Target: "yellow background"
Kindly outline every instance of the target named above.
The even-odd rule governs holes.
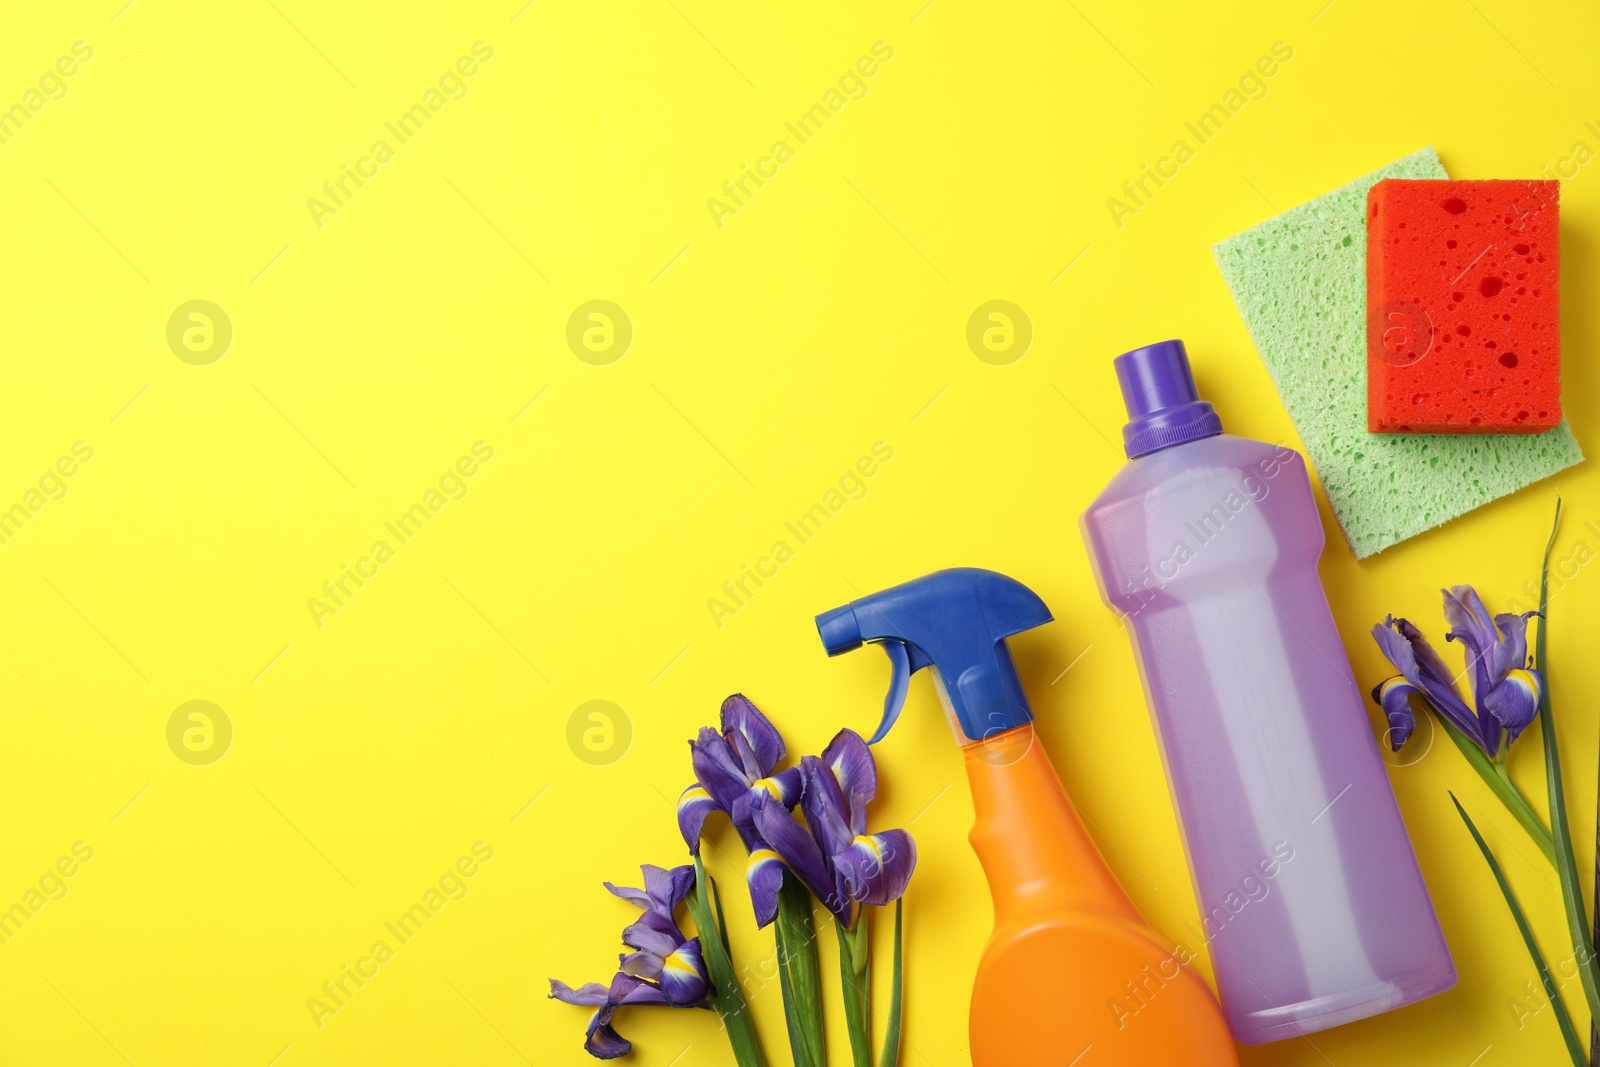
[[[1170,335],[1187,340],[1204,389],[1233,433],[1296,440],[1210,257],[1212,243],[1431,142],[1456,177],[1539,176],[1600,124],[1594,10],[1492,1],[1214,5],[899,3],[720,4],[699,0],[376,3],[100,1],[6,5],[0,24],[0,105],[17,101],[79,39],[95,54],[0,152],[0,287],[7,383],[0,393],[0,505],[10,505],[80,439],[95,455],[0,551],[0,643],[6,649],[0,904],[20,899],[79,840],[95,854],[0,952],[0,1062],[22,1064],[580,1063],[584,1012],[546,1000],[546,978],[606,980],[630,909],[599,886],[683,857],[670,802],[690,776],[685,741],[737,689],[769,711],[798,757],[846,725],[871,728],[888,672],[877,654],[825,659],[811,616],[861,594],[950,564],[994,567],[1036,588],[1058,620],[1013,642],[1048,746],[1112,866],[1151,921],[1176,937],[1197,914],[1126,638],[1095,596],[1076,516],[1120,464],[1113,354]],[[1552,960],[1567,955],[1554,876],[1444,740],[1391,776],[1462,976],[1458,989],[1407,1010],[1242,1054],[1246,1064],[1533,1064],[1563,1056],[1549,1011],[1519,1022],[1511,1003],[1535,974],[1485,867],[1445,795],[1454,787],[1482,821]],[[991,920],[958,759],[922,678],[899,728],[878,750],[884,787],[873,822],[913,829],[922,859],[907,900],[907,1064],[964,1064],[967,986]],[[1391,610],[1442,636],[1437,588],[1470,580],[1499,608],[1532,576],[1558,491],[1570,507],[1561,547],[1600,546],[1600,482],[1591,463],[1356,565],[1328,515],[1323,575],[1361,683],[1387,673],[1365,631]],[[1599,570],[1583,567],[1553,601],[1553,677],[1581,866],[1593,859]],[[1578,437],[1594,453],[1600,164],[1589,163],[1563,190],[1565,403]],[[495,849],[468,887],[319,1030],[305,1005],[478,840]],[[319,629],[306,604],[480,440],[495,450],[467,487]],[[895,451],[868,486],[720,628],[706,605],[879,440]],[[720,229],[705,204],[881,40],[894,59]],[[1280,40],[1294,59],[1120,229],[1105,205]],[[306,205],[480,39],[494,58],[320,228]],[[638,1009],[618,1017],[641,1065],[731,1064],[713,1015]],[[963,336],[972,309],[997,297],[1024,307],[1036,331],[1030,352],[1009,367],[981,363]],[[564,340],[569,314],[596,297],[624,307],[635,335],[620,361],[590,366]],[[235,736],[220,762],[191,767],[168,750],[167,719],[193,698],[224,708]],[[235,334],[220,361],[193,367],[167,348],[168,316],[194,298],[222,306]],[[623,708],[633,739],[614,763],[582,762],[566,740],[573,710],[598,698]],[[725,824],[713,854],[743,962],[764,959]],[[788,1062],[777,988],[755,998],[772,1061]],[[1518,751],[1517,778],[1542,791],[1538,753]]]

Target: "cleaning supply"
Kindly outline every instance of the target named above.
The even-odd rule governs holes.
[[[1560,424],[1559,181],[1474,180],[1470,181],[1388,179],[1373,184],[1367,198],[1368,428],[1373,433],[1540,433]]]
[[[1130,420],[1123,429],[1128,462],[1083,515],[1081,525],[1102,597],[1127,623],[1173,793],[1222,1001],[1234,1035],[1247,1045],[1278,1040],[1385,1012],[1449,989],[1457,978],[1316,569],[1325,538],[1304,462],[1296,451],[1222,433],[1220,418],[1198,395],[1182,342],[1173,339],[1117,356],[1115,365]]]
[[[1542,435],[1370,435],[1366,420],[1366,330],[1365,211],[1368,188],[1383,178],[1440,179],[1448,177],[1432,149],[1426,149],[1218,244],[1213,251],[1224,278],[1321,481],[1335,515],[1356,558],[1363,558],[1580,462],[1584,458],[1566,423]]]
[[[1001,574],[977,568],[939,571],[817,616],[818,629],[829,656],[849,652],[867,642],[879,643],[891,658],[893,677],[874,744],[890,729],[903,706],[912,672],[931,667],[934,684],[965,761],[977,819],[969,837],[987,875],[996,922],[976,975],[969,1026],[974,1067],[1069,1064],[1139,1067],[1156,1064],[1221,1067],[1238,1061],[1217,1003],[1202,979],[1186,963],[1190,955],[1148,926],[1112,874],[1086,832],[1032,727],[1032,716],[1005,639],[1052,620],[1044,603],[1027,587]]]

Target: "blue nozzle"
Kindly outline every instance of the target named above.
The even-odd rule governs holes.
[[[852,651],[866,642],[881,643],[889,655],[894,672],[880,725],[870,743],[876,743],[890,729],[904,704],[910,674],[927,666],[936,666],[964,734],[973,741],[1027,723],[1033,718],[1004,639],[1052,620],[1052,615],[1039,597],[1022,584],[997,572],[973,568],[958,568],[936,572],[823,613],[816,618],[819,634],[830,657]]]
[[[856,619],[853,605],[848,604],[816,616],[816,623],[827,653],[830,657],[854,650],[863,644],[860,626]]]

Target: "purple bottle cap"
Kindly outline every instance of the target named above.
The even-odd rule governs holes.
[[[1114,364],[1130,421],[1123,428],[1126,455],[1130,459],[1196,439],[1221,434],[1221,421],[1210,404],[1200,400],[1183,341],[1173,339],[1135,349],[1115,358]]]

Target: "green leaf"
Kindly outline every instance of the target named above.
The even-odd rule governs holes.
[[[736,975],[723,933],[713,919],[707,891],[709,880],[699,856],[694,855],[696,881],[687,901],[701,943],[702,953],[714,993],[715,1007],[722,1018],[738,1067],[768,1067],[753,1020]]]
[[[1587,924],[1580,880],[1572,844],[1565,802],[1551,696],[1552,681],[1547,658],[1549,560],[1559,526],[1562,508],[1558,497],[1552,529],[1544,554],[1540,586],[1540,621],[1537,629],[1535,649],[1535,666],[1542,674],[1544,683],[1540,708],[1552,834],[1556,847],[1556,867],[1560,881],[1566,918],[1584,991],[1593,1018],[1600,1018],[1600,962],[1596,958]]]
[[[793,875],[786,871],[779,892],[775,932],[779,974],[792,1053],[795,1067],[827,1067],[826,1059],[819,957],[809,893]]]
[[[1559,995],[1556,984],[1523,913],[1499,865],[1481,834],[1452,791],[1451,799],[1492,871],[1538,973],[1575,1067],[1587,1067],[1588,1061],[1584,1054],[1572,1021]]]
[[[896,907],[891,998],[886,1034],[880,1056],[878,1067],[897,1067],[901,1034],[902,988],[902,920],[903,898],[896,901]]]
[[[1557,864],[1555,845],[1550,833],[1524,796],[1503,772],[1503,765],[1494,762],[1456,726],[1444,716],[1435,712],[1435,719],[1446,731],[1468,762],[1528,834],[1553,867]]]
[[[865,905],[857,909],[856,925],[853,929],[844,925],[836,916],[834,922],[839,941],[842,990],[847,1026],[851,1041],[853,1067],[871,1067],[870,1028],[870,985],[868,967],[868,917]]]

